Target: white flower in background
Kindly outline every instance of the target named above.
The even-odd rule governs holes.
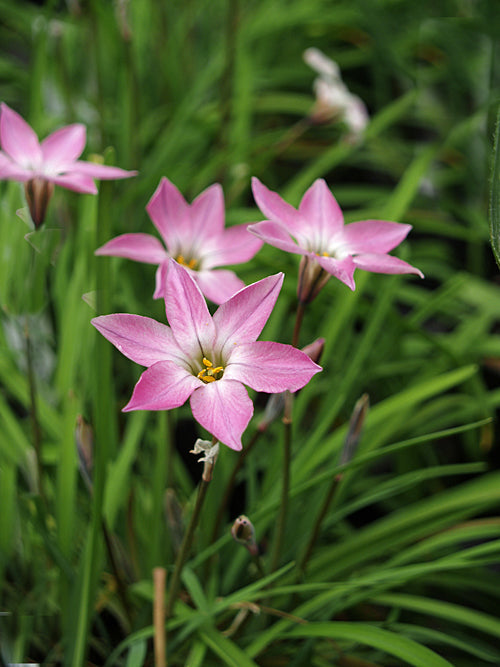
[[[343,82],[338,65],[317,48],[308,48],[303,55],[304,60],[319,76],[315,79],[313,86],[316,97],[316,102],[312,116],[316,122],[328,122],[334,119],[343,121],[349,129],[349,137],[357,140],[363,132],[369,121],[369,116],[364,102],[357,96],[351,93]]]

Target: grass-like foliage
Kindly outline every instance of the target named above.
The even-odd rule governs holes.
[[[500,249],[500,148],[494,134],[500,97],[498,59],[499,12],[496,0],[246,0],[73,0],[38,3],[0,0],[0,100],[27,121],[41,139],[63,126],[79,123],[87,127],[83,160],[139,171],[132,179],[97,182],[97,196],[55,187],[35,229],[21,183],[3,177],[0,187],[0,661],[77,667],[216,666],[464,667],[500,664],[500,478],[496,416],[500,401],[500,285],[494,256]],[[276,412],[269,418],[268,394],[248,390],[256,411],[243,435],[241,452],[221,444],[211,481],[200,481],[204,467],[191,453],[197,439],[211,437],[193,417],[189,402],[174,410],[121,412],[144,368],[121,355],[90,323],[93,318],[120,312],[166,322],[164,300],[153,299],[156,266],[93,253],[119,234],[157,235],[145,208],[164,176],[190,202],[215,182],[223,187],[227,227],[264,220],[250,189],[252,175],[295,208],[316,179],[325,179],[347,221],[384,220],[413,225],[409,236],[390,254],[421,270],[425,277],[355,272],[356,287],[332,277],[313,300],[296,308],[300,256],[265,243],[251,260],[229,267],[248,285],[283,271],[285,283],[259,340],[304,347],[323,337],[322,369],[295,395],[272,399]],[[339,64],[344,102],[329,106],[312,84],[318,76],[302,57],[312,47]],[[205,359],[195,381],[208,393],[225,380],[223,359]],[[224,418],[235,419],[243,407],[232,402]]]

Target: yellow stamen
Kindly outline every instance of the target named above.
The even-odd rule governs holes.
[[[181,265],[191,269],[195,269],[197,266],[198,262],[199,261],[193,258],[188,260],[185,259],[185,258],[182,254],[180,254],[174,259]]]
[[[222,376],[224,371],[224,367],[222,366],[213,367],[213,363],[208,359],[204,357],[202,360],[203,365],[205,366],[197,375],[197,377],[206,383],[210,383],[214,381],[219,380]]]

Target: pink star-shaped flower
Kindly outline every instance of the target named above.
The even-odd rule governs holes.
[[[78,159],[83,151],[86,141],[86,127],[78,123],[63,127],[48,136],[40,143],[35,132],[22,117],[3,102],[0,106],[0,180],[16,180],[25,183],[26,194],[33,221],[37,227],[43,222],[46,208],[54,184],[82,193],[97,194],[97,189],[93,179],[119,179],[134,176],[138,172],[83,161]]]
[[[142,233],[129,233],[114,238],[96,251],[96,255],[108,255],[125,257],[134,260],[158,265],[154,298],[164,297],[165,276],[170,258],[174,259],[188,270],[206,297],[217,304],[221,304],[244,287],[244,283],[230,270],[213,270],[217,267],[246,262],[252,258],[262,245],[262,241],[247,232],[247,223],[224,229],[225,217],[223,191],[218,183],[207,188],[189,205],[175,185],[163,177],[146,208],[166,247],[154,236]]]
[[[404,240],[411,229],[411,225],[377,220],[360,221],[344,225],[344,219],[340,207],[323,179],[317,179],[304,195],[297,210],[285,201],[276,193],[265,187],[257,178],[252,178],[252,188],[256,203],[268,219],[250,226],[248,230],[267,243],[286,251],[301,255],[305,258],[302,272],[304,280],[308,285],[302,287],[305,292],[312,287],[311,281],[321,281],[321,277],[315,274],[314,267],[338,278],[354,291],[355,285],[353,274],[356,268],[378,273],[395,274],[412,273],[424,277],[420,271],[406,262],[388,253]],[[299,299],[301,287],[299,282]]]
[[[147,317],[127,314],[103,315],[92,320],[92,324],[127,357],[148,368],[142,374],[124,411],[137,410],[168,410],[181,406],[189,398],[194,418],[214,437],[236,451],[242,448],[241,437],[253,414],[253,405],[243,384],[259,392],[273,393],[300,390],[321,368],[303,352],[289,345],[257,340],[274,306],[283,282],[283,274],[276,274],[244,288],[223,304],[211,316],[201,291],[187,270],[170,259],[165,284],[165,305],[169,327]]]

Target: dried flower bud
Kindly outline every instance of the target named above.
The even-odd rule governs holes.
[[[231,529],[231,535],[235,541],[245,546],[252,556],[257,556],[259,551],[255,538],[255,530],[253,525],[249,519],[244,515],[240,515],[235,521]]]
[[[219,445],[218,441],[210,441],[199,439],[195,441],[194,449],[189,452],[196,455],[202,453],[205,455],[197,460],[204,463],[204,468],[202,477],[204,481],[208,482],[211,481],[214,467],[219,453]]]
[[[351,461],[356,451],[358,445],[365,419],[369,409],[369,398],[368,394],[364,394],[359,398],[355,405],[350,420],[348,432],[345,439],[339,462],[340,465],[346,465]],[[342,473],[338,476],[341,477]]]

